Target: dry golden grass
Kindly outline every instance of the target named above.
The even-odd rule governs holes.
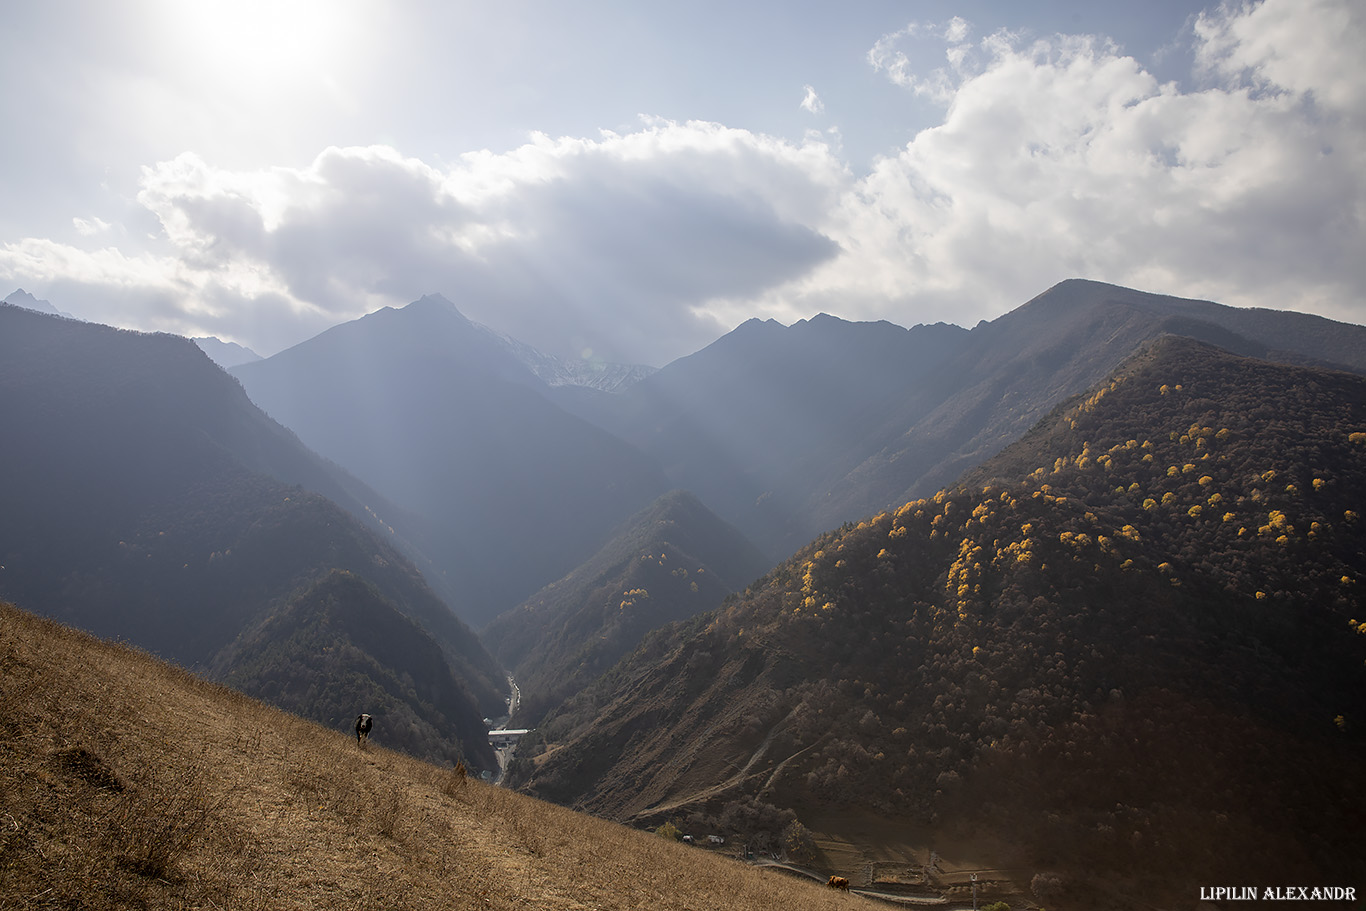
[[[139,653],[0,605],[0,691],[5,711],[0,738],[0,908],[432,909],[783,909],[789,911],[867,906],[863,900],[508,792],[371,745],[362,751],[354,739],[269,708]]]

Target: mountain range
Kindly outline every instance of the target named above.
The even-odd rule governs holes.
[[[919,838],[999,835],[1001,864],[1013,850],[1092,889],[1096,871],[1155,871],[1179,862],[1215,877],[1298,875],[1350,864],[1364,804],[1349,770],[1363,730],[1356,586],[1361,579],[1366,328],[1281,311],[1240,309],[1071,280],[976,328],[854,323],[824,314],[789,326],[755,319],[662,370],[552,358],[470,321],[439,295],[370,314],[273,356],[222,370],[188,339],[123,331],[0,305],[0,418],[11,442],[0,450],[0,598],[142,647],[337,728],[369,705],[413,754],[492,767],[481,718],[504,713],[504,668],[516,675],[523,699],[514,723],[539,728],[520,752],[511,779],[537,794],[641,824],[687,822],[737,831],[784,831],[796,815],[825,843],[868,858],[867,820],[898,820]],[[1182,749],[1203,736],[1208,768],[1194,768]]]
[[[937,490],[1023,434],[1061,400],[1099,382],[1144,344],[1167,333],[1205,340],[1240,354],[1366,372],[1366,329],[1302,314],[1243,309],[1140,292],[1090,281],[1065,281],[1002,317],[967,330],[942,324],[907,329],[888,323],[852,323],[824,315],[787,326],[752,319],[707,348],[610,397],[563,390],[562,403],[658,459],[675,485],[691,490],[723,519],[734,524],[777,561],[825,530]]]
[[[1166,332],[1201,339],[1241,354],[1366,371],[1366,329],[1311,316],[1234,308],[1076,280],[1062,283],[995,321],[968,330],[944,324],[903,328],[886,322],[854,323],[824,315],[789,326],[751,319],[711,345],[658,371],[581,362],[573,368],[465,319],[451,302],[434,294],[399,310],[386,308],[259,362],[232,368],[254,401],[319,453],[343,466],[416,519],[404,529],[438,568],[432,582],[468,621],[480,627],[568,572],[606,543],[613,528],[669,489],[685,489],[752,541],[773,563],[828,528],[938,489],[1024,433],[1059,401],[1098,382],[1143,345]]]

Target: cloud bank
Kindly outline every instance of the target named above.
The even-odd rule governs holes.
[[[1085,277],[1234,304],[1294,308],[1363,321],[1366,286],[1363,177],[1366,173],[1366,73],[1355,50],[1366,45],[1362,5],[1330,0],[1267,3],[1206,13],[1195,23],[1196,86],[1161,84],[1140,64],[1100,37],[1072,35],[1029,41],[1002,31],[974,40],[960,20],[941,27],[915,26],[880,40],[869,60],[896,83],[946,103],[945,120],[881,162],[846,196],[825,230],[845,251],[792,289],[811,306],[842,298],[869,314],[950,318],[955,312],[998,312],[1067,277]],[[942,40],[944,65],[913,77],[898,44],[930,33]]]
[[[714,124],[653,122],[628,135],[606,134],[594,140],[536,138],[508,154],[473,153],[442,169],[384,147],[328,148],[305,168],[243,173],[221,170],[191,152],[143,170],[138,201],[161,225],[160,252],[130,255],[117,248],[81,249],[34,238],[4,247],[0,267],[14,280],[42,285],[58,298],[100,300],[99,318],[126,323],[152,315],[156,329],[225,335],[272,351],[342,320],[438,290],[470,316],[547,350],[662,363],[705,344],[727,329],[706,310],[709,302],[725,295],[744,298],[793,280],[837,254],[835,244],[812,228],[833,205],[847,175],[819,143],[798,146]]]
[[[1227,303],[1301,309],[1366,322],[1366,114],[1366,71],[1356,58],[1366,43],[1366,10],[1351,0],[1270,0],[1207,12],[1193,24],[1190,84],[1163,83],[1109,41],[1088,34],[1031,38],[1000,31],[976,37],[968,22],[915,23],[873,42],[866,63],[891,82],[943,106],[943,120],[857,176],[815,135],[796,142],[712,123],[644,120],[637,130],[583,138],[538,136],[507,153],[475,152],[446,163],[422,161],[385,146],[326,149],[305,167],[232,172],[191,151],[144,169],[137,202],[161,228],[147,243],[86,212],[74,218],[87,247],[29,238],[0,246],[0,275],[86,317],[124,325],[226,337],[268,352],[381,306],[441,291],[471,317],[548,350],[658,363],[690,352],[751,315],[796,319],[823,310],[852,318],[971,323],[996,316],[1064,278],[1083,277]],[[806,85],[804,108],[819,113],[822,100]]]

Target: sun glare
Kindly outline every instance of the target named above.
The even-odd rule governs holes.
[[[197,0],[170,4],[166,10],[170,33],[169,37],[188,65],[216,82],[241,89],[254,90],[277,88],[296,82],[329,82],[345,64],[356,28],[353,3],[330,0]]]

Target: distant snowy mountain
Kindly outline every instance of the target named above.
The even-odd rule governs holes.
[[[236,366],[261,360],[261,356],[250,349],[235,343],[223,341],[215,337],[194,337],[192,341],[223,369],[230,369]]]
[[[74,319],[75,317],[54,307],[49,301],[38,299],[33,295],[21,289],[17,290],[4,299],[4,303],[43,313]]]
[[[474,325],[516,358],[548,386],[580,386],[606,392],[621,392],[643,379],[657,372],[657,368],[644,365],[611,363],[600,359],[564,358],[546,353],[516,339],[485,326],[475,323]]]

